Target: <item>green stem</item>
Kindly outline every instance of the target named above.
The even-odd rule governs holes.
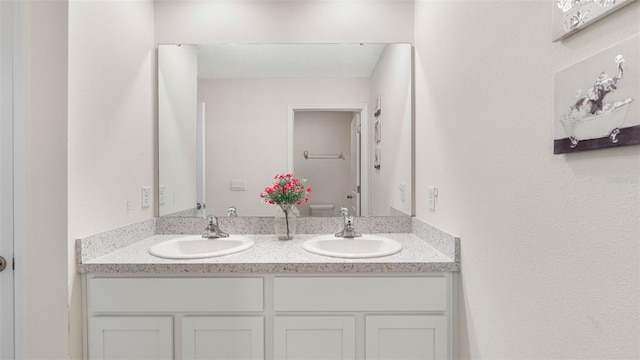
[[[284,210],[285,214],[285,219],[287,231],[287,238],[288,240],[290,236],[289,235],[289,229],[288,214],[288,210]]]

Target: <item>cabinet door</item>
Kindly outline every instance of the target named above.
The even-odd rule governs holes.
[[[331,360],[335,359],[346,360],[355,360],[355,318],[350,316],[278,316],[274,320],[274,356],[276,360],[292,359],[299,360]]]
[[[172,317],[130,317],[107,316],[103,317],[94,317],[89,320],[89,360],[130,360],[173,359],[173,324]]]
[[[262,316],[247,317],[237,316],[194,316],[183,318],[182,327],[182,351],[184,360],[197,359],[224,360],[264,360],[264,321]]]
[[[399,316],[385,315],[366,317],[366,360],[415,360],[448,359],[448,340],[447,317],[434,315],[403,315]]]

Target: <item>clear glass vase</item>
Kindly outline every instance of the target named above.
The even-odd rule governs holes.
[[[274,223],[275,233],[278,239],[283,240],[290,240],[294,237],[296,232],[297,218],[299,216],[299,212],[294,204],[278,204],[277,207],[277,212],[274,219]]]

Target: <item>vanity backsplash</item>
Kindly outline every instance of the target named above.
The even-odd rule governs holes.
[[[274,229],[273,225],[274,221],[273,217],[220,217],[218,220],[220,228],[226,232],[233,234],[274,234]],[[412,221],[410,217],[357,217],[355,221],[356,230],[363,233],[407,233],[412,231]],[[157,234],[200,234],[206,226],[206,220],[202,218],[188,218],[162,217],[157,219]],[[344,221],[342,217],[299,217],[297,221],[297,234],[315,234],[336,233],[342,229]]]

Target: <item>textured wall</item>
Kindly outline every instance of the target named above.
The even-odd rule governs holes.
[[[640,146],[553,156],[553,73],[639,32],[640,3],[636,2],[559,43],[550,43],[550,1],[418,1],[415,10],[416,17],[417,217],[462,238],[462,254],[457,327],[460,359],[556,359],[583,358],[639,359],[639,332]],[[435,213],[427,208],[427,188],[430,184],[440,187]]]

